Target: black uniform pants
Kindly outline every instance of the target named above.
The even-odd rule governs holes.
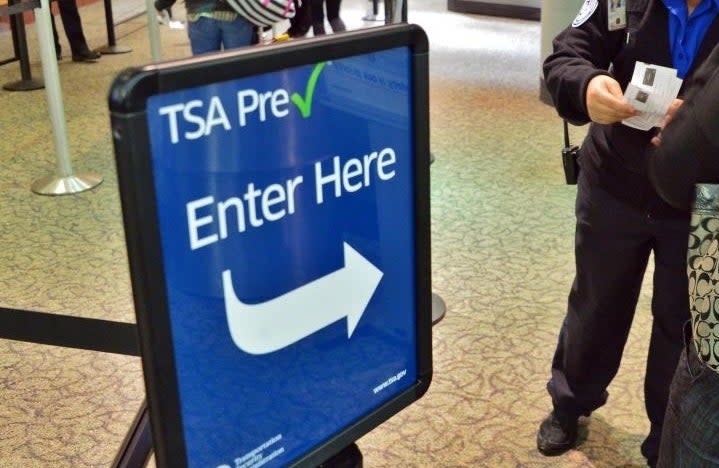
[[[82,27],[81,20],[76,2],[76,0],[57,0],[60,14],[64,29],[73,54],[77,54],[83,52],[88,48]],[[52,16],[52,22],[54,38],[56,50],[58,53],[60,49],[58,34],[55,24],[54,16]]]
[[[653,297],[651,307],[653,318],[644,385],[646,410],[651,424],[650,433],[642,445],[642,452],[651,464],[656,460],[670,384],[682,347],[682,324],[689,318],[686,265],[689,219],[654,219],[649,210],[643,211],[627,205],[596,186],[590,186],[580,174],[576,207],[577,222],[575,240],[576,276],[569,296],[567,313],[562,326],[552,365],[552,375],[548,388],[556,412],[571,418],[590,413],[604,404],[608,398],[607,388],[617,372],[633,319],[643,277],[650,254],[654,253]]]

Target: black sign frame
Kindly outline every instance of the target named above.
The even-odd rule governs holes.
[[[290,466],[317,466],[421,397],[428,390],[432,376],[431,329],[432,325],[429,179],[429,51],[426,33],[416,25],[398,24],[264,46],[260,46],[166,62],[124,70],[113,82],[109,96],[112,130],[136,314],[156,461],[159,467],[181,468],[188,466],[183,433],[163,263],[146,110],[148,98],[158,94],[261,74],[298,66],[407,46],[411,52],[411,68],[414,186],[415,274],[418,378],[413,385],[352,425],[339,429],[331,438],[292,462]]]

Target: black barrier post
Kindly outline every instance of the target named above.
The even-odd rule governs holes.
[[[13,47],[13,60],[19,60],[20,56],[20,46],[19,42],[18,31],[14,19],[14,15],[11,15],[10,18],[11,35]]]
[[[104,0],[105,16],[108,40],[108,45],[95,50],[102,54],[119,54],[131,52],[133,50],[126,46],[117,46],[114,31],[114,22],[112,10],[112,0]]]
[[[441,321],[444,317],[446,313],[446,305],[443,299],[436,293],[432,292],[432,325],[435,325]],[[429,161],[430,165],[435,162],[435,158],[434,154],[430,152],[429,157]],[[403,8],[403,14],[407,15],[406,14],[406,8]],[[404,2],[405,7],[407,2]]]
[[[385,10],[385,24],[390,24],[397,23],[396,6],[396,2],[401,2],[400,9],[401,23],[407,23],[408,15],[407,0],[384,0]],[[443,299],[437,294],[433,292],[432,295],[432,325],[439,323],[444,317],[446,313],[446,305]],[[434,156],[431,152],[429,155],[429,160],[430,166],[435,160]]]
[[[15,56],[20,60],[21,79],[17,81],[4,84],[3,88],[9,91],[29,91],[44,88],[44,81],[33,79],[30,68],[24,19],[24,8],[13,12],[12,8],[10,11],[12,36],[15,52]],[[20,3],[18,0],[10,0],[7,6],[11,7]]]

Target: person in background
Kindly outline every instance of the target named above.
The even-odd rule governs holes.
[[[290,25],[289,29],[285,32],[292,38],[297,38],[306,36],[312,24],[311,0],[293,0],[295,5],[295,16],[289,19]]]
[[[73,62],[87,62],[92,63],[97,61],[101,56],[101,54],[90,49],[88,45],[84,34],[81,20],[76,2],[76,0],[57,0],[59,11],[63,25],[71,50],[71,54]],[[59,61],[62,57],[62,51],[55,22],[54,16],[51,16],[56,56]]]
[[[656,466],[670,384],[683,346],[682,327],[688,316],[686,253],[689,213],[672,207],[659,196],[649,180],[648,161],[655,131],[642,131],[621,123],[639,113],[624,100],[623,91],[631,80],[637,61],[676,69],[679,78],[689,81],[719,40],[719,0],[631,0],[625,9],[611,11],[610,0],[586,0],[572,24],[554,39],[554,51],[543,63],[545,82],[559,115],[576,125],[592,122],[578,155],[579,172],[576,205],[575,257],[576,271],[551,368],[551,377],[546,385],[554,408],[538,427],[537,448],[543,455],[558,455],[576,446],[579,416],[588,415],[608,401],[607,387],[617,373],[634,314],[650,253],[654,259],[652,310],[653,317],[644,386],[644,398],[651,429],[640,448],[649,466]]]
[[[687,341],[680,358],[670,389],[660,447],[658,466],[662,468],[712,466],[719,466],[719,299],[719,161],[719,47],[716,47],[690,85],[683,104],[669,116],[667,124],[653,141],[658,147],[649,161],[651,179],[659,194],[670,204],[688,212],[693,206],[687,256],[691,319],[685,337]]]
[[[326,6],[327,19],[334,33],[337,32],[345,31],[346,27],[340,16],[340,12],[341,0],[309,0],[313,3],[311,4],[312,26],[314,36],[324,35],[326,33],[325,28],[325,15],[324,11]]]
[[[254,27],[252,23],[239,14],[224,0],[185,0],[187,27],[191,50],[194,55],[251,45],[253,41]],[[156,10],[161,11],[171,7],[177,0],[156,0],[154,4]]]

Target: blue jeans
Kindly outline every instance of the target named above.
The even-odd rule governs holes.
[[[719,466],[719,375],[703,363],[698,357],[693,344],[689,342],[680,358],[670,391],[670,396],[665,417],[659,455],[658,468],[694,468]]]
[[[193,55],[198,55],[204,53],[217,51],[251,45],[252,40],[253,30],[253,25],[249,21],[239,15],[235,21],[225,21],[217,20],[205,17],[201,17],[196,21],[188,22],[188,34]]]

